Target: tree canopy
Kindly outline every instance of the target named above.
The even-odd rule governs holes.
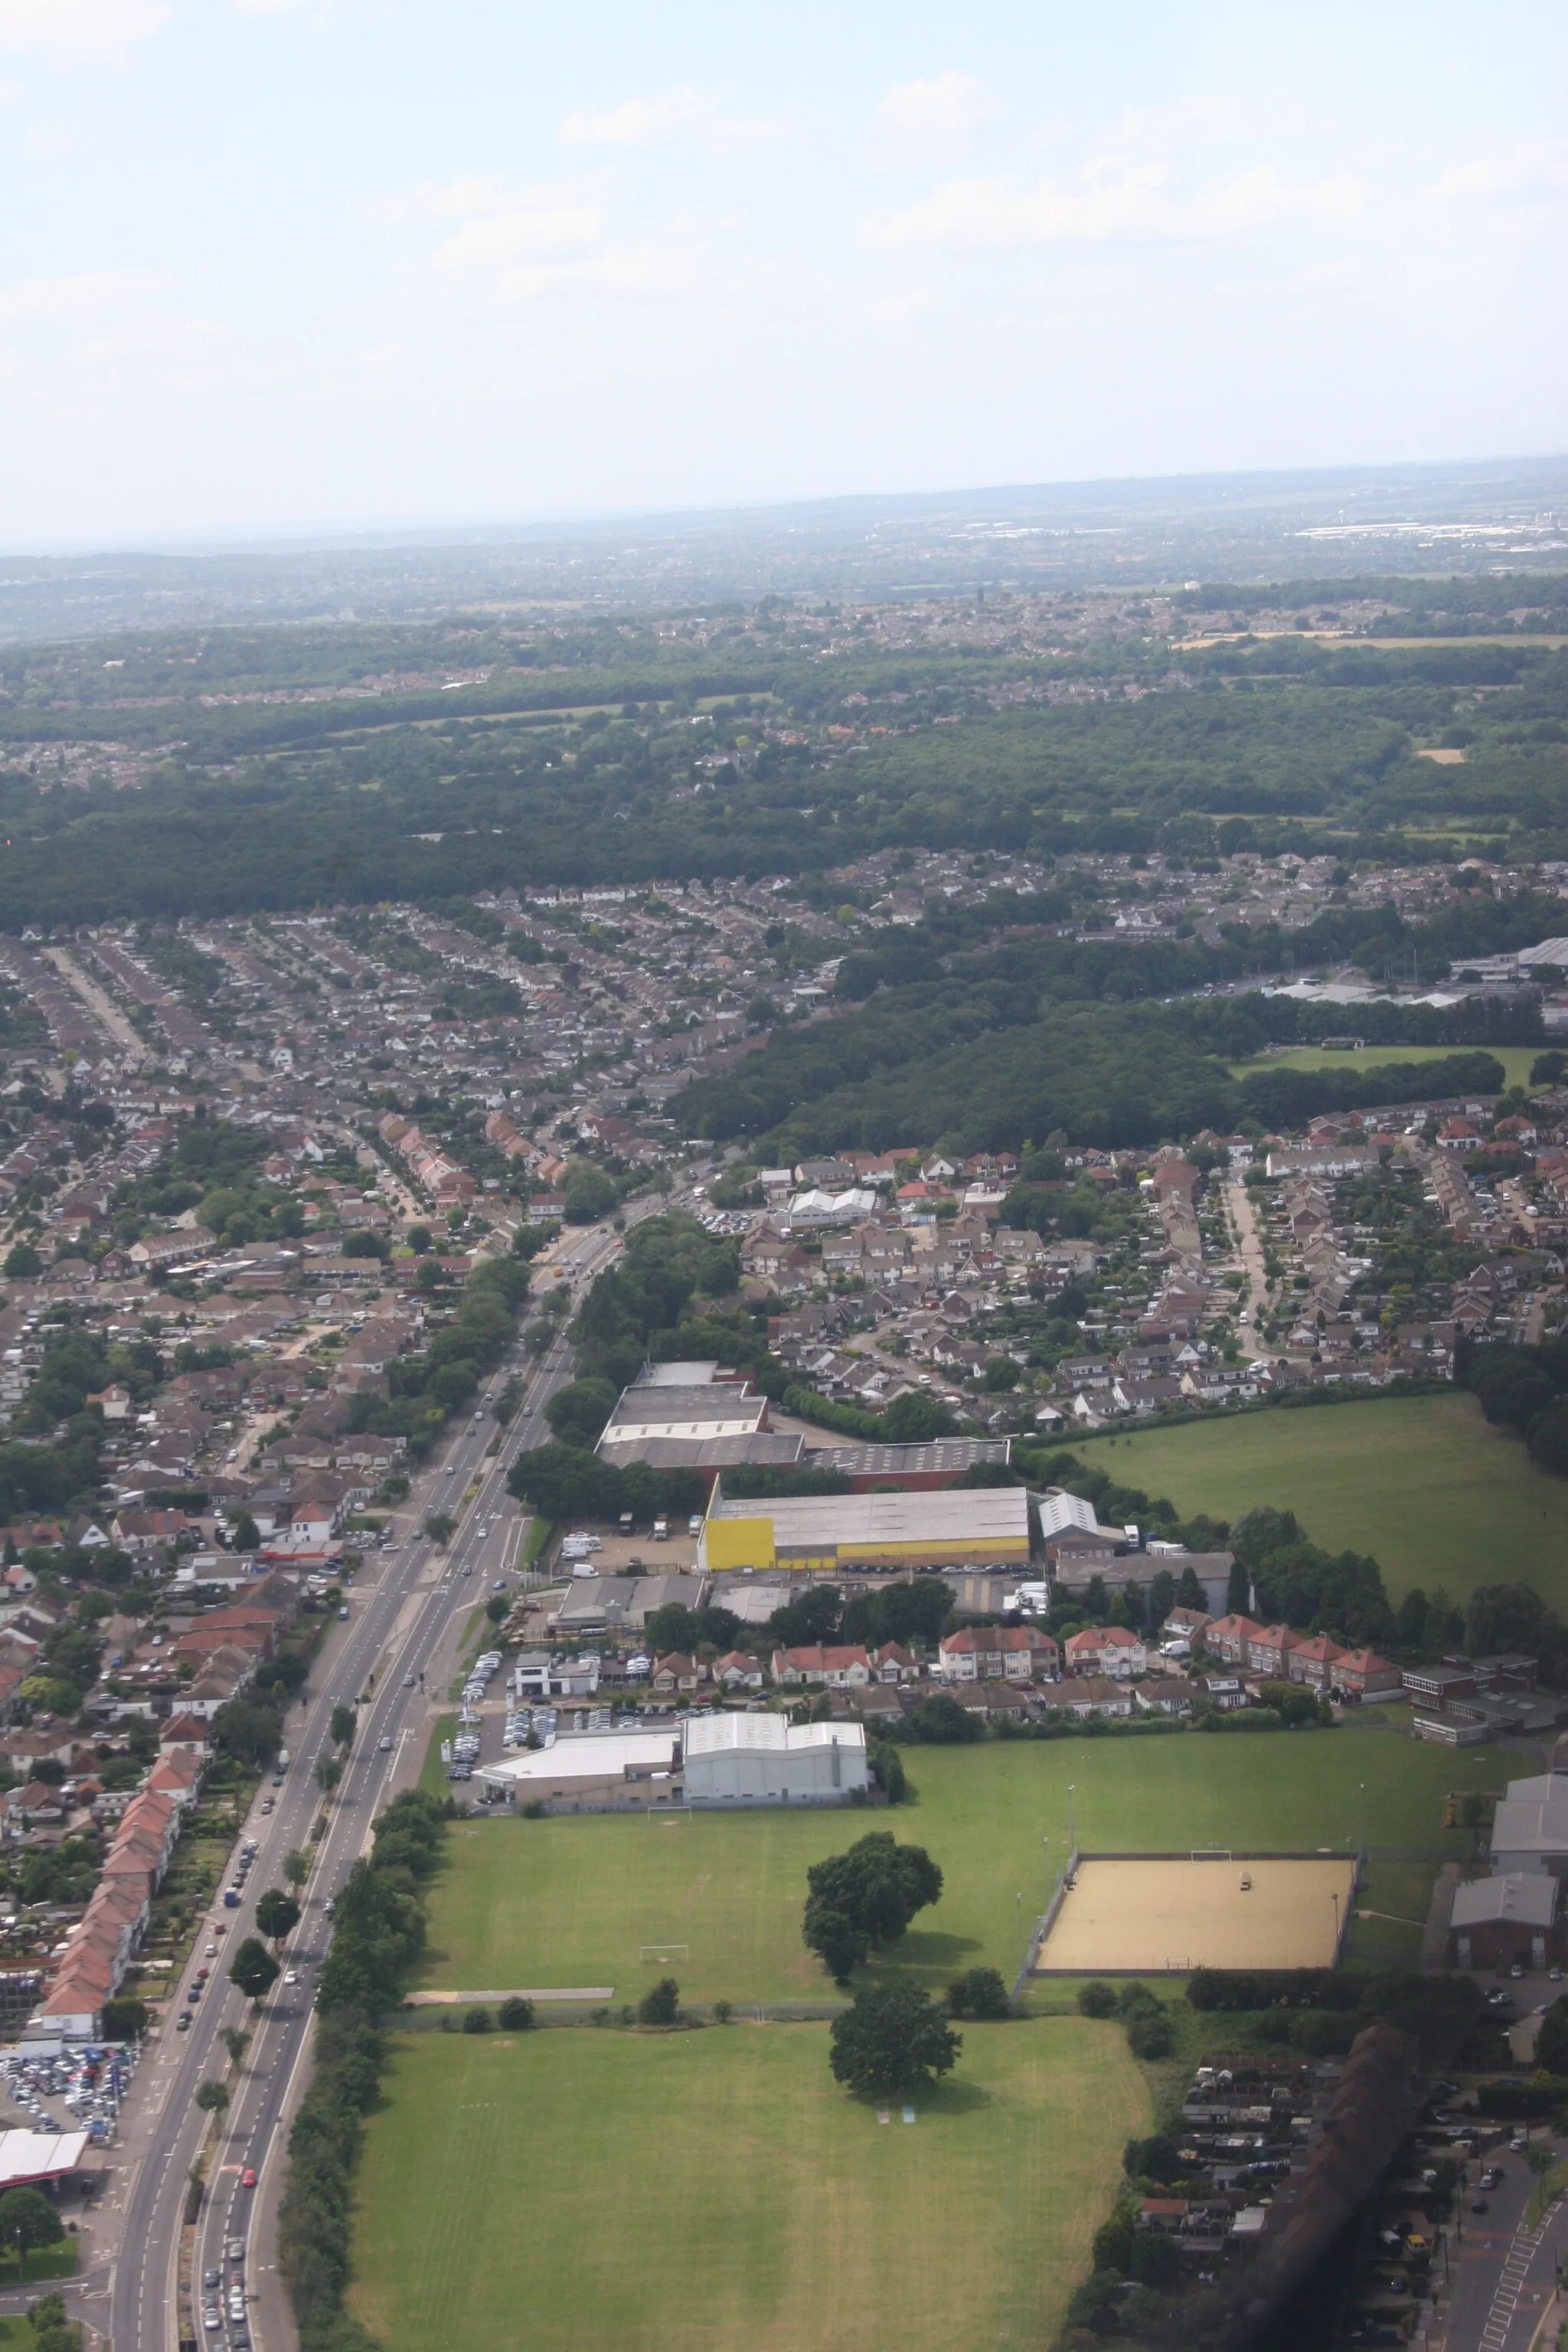
[[[846,1981],[871,1952],[900,1938],[918,1912],[941,1899],[943,1874],[921,1846],[900,1844],[889,1832],[868,1833],[845,1852],[811,1866],[807,1872],[808,1895],[803,1920],[803,1940],[822,1958],[837,1982]]]
[[[861,2095],[910,2096],[952,2069],[962,2049],[962,2037],[951,2029],[939,2007],[920,1987],[896,1981],[860,1990],[851,2007],[835,2019],[830,2030],[832,2072],[836,2079]]]

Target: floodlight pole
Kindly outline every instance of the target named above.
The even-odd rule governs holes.
[[[1067,1792],[1068,1802],[1069,1822],[1069,1856],[1077,1851],[1076,1823],[1075,1815],[1075,1784],[1068,1784]]]
[[[1024,1952],[1021,1907],[1022,1904],[1022,1893],[1020,1889],[1016,1895],[1016,1939],[1017,1954],[1017,1965],[1020,1972],[1023,1967]]]
[[[1358,1783],[1362,1801],[1363,1822],[1363,1860],[1365,1864],[1370,1864],[1370,1822],[1365,1782]]]
[[[1333,1956],[1336,1962],[1339,1953],[1340,1933],[1340,1900],[1337,1890],[1331,1890],[1331,1896],[1334,1908],[1335,1925]]]

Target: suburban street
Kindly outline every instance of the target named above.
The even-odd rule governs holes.
[[[189,2172],[208,2138],[210,2119],[193,2102],[203,2079],[229,2075],[219,2033],[226,2026],[250,2027],[253,2036],[231,2086],[232,2106],[212,2132],[194,2260],[195,2302],[185,2329],[200,2335],[202,2273],[222,2269],[228,2241],[243,2242],[251,2340],[263,2352],[292,2352],[294,2326],[276,2263],[276,2214],[286,2166],[287,2123],[307,2084],[312,1984],[331,1934],[325,1906],[370,1843],[373,1816],[392,1785],[410,1782],[445,1694],[444,1678],[423,1689],[419,1679],[516,1552],[521,1524],[505,1487],[516,1454],[549,1436],[542,1409],[568,1374],[571,1349],[560,1337],[536,1366],[514,1349],[486,1386],[487,1407],[513,1371],[525,1375],[524,1399],[496,1454],[486,1456],[497,1426],[489,1412],[454,1423],[437,1459],[396,1516],[401,1549],[370,1553],[351,1594],[349,1623],[334,1627],[313,1666],[309,1689],[284,1726],[290,1762],[279,1790],[265,1778],[239,1834],[258,1843],[239,1909],[213,1908],[227,1935],[199,1935],[180,1990],[204,1965],[212,1972],[187,2033],[175,2034],[174,1998],[162,2033],[149,2042],[104,2168],[109,2191],[91,2210],[91,2248],[73,2301],[91,2343],[113,2345],[114,2352],[173,2352],[181,2337],[177,2274]],[[281,1881],[288,1853],[304,1846],[324,1803],[312,1775],[319,1756],[331,1751],[329,1717],[339,1700],[360,1701],[357,1735],[302,1896],[302,1916],[282,1958],[300,1980],[289,1989],[282,1977],[256,2015],[226,1975],[231,1951],[253,1927],[256,1897]],[[573,1286],[603,1271],[622,1244],[607,1227],[570,1234],[535,1266],[535,1300],[557,1286],[552,1268]],[[419,1533],[427,1512],[437,1507],[456,1516],[470,1486],[477,1488],[445,1553]],[[628,1223],[665,1203],[628,1211]],[[258,2176],[255,2190],[241,2185],[247,2168]]]
[[[1522,2158],[1502,2148],[1494,2159],[1505,2172],[1501,2187],[1487,2193],[1489,2211],[1474,2217],[1468,2209],[1480,2164],[1467,2167],[1469,2181],[1461,2193],[1460,2231],[1447,2231],[1448,2290],[1445,2307],[1440,2299],[1436,2335],[1431,2339],[1447,2352],[1530,2352],[1556,2287],[1556,2264],[1568,2256],[1568,2208],[1558,2199],[1537,2228],[1527,2227],[1527,2213],[1535,2182]]]

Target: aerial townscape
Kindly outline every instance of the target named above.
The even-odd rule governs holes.
[[[0,2352],[1568,2352],[1568,460],[1562,445],[1562,14],[1172,12],[954,23],[921,10],[545,20],[497,1],[0,0]]]

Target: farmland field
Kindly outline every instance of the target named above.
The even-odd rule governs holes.
[[[734,2025],[668,2036],[549,2029],[521,2037],[426,2034],[396,2038],[358,2181],[353,2308],[395,2352],[479,2352],[524,2339],[538,2352],[616,2343],[642,2352],[829,2352],[892,2344],[907,2352],[989,2352],[1050,2342],[1111,2196],[1125,2138],[1150,2126],[1149,2094],[1120,2026],[1066,2017],[967,2030],[955,2074],[920,2102],[914,2128],[847,2095],[831,2080],[824,2025]]]
[[[1309,1410],[1279,1410],[1075,1443],[1073,1449],[1124,1483],[1171,1497],[1184,1515],[1202,1511],[1229,1520],[1260,1503],[1294,1509],[1310,1538],[1331,1549],[1352,1549],[1378,1558],[1393,1600],[1415,1584],[1430,1592],[1441,1585],[1459,1602],[1478,1585],[1525,1579],[1557,1608],[1568,1608],[1568,1483],[1537,1469],[1516,1437],[1488,1426],[1474,1398],[1458,1391],[1426,1398],[1379,1399]]]
[[[1450,1056],[1457,1050],[1451,1046],[1371,1045],[1353,1051],[1328,1051],[1321,1046],[1304,1046],[1228,1065],[1233,1076],[1243,1077],[1262,1071],[1276,1069],[1364,1068],[1433,1060]],[[1507,1085],[1527,1085],[1531,1066],[1542,1049],[1541,1045],[1485,1047],[1504,1066]],[[1355,1034],[1354,1006],[1343,1007],[1345,1033]]]
[[[972,1748],[905,1750],[916,1802],[891,1814],[609,1816],[459,1822],[449,1838],[449,1861],[434,1887],[426,1985],[447,1990],[613,1983],[617,2002],[636,1999],[665,1968],[643,1946],[685,1944],[687,1954],[668,1963],[689,2000],[773,2002],[832,1998],[832,1985],[799,1939],[807,1864],[879,1826],[926,1846],[947,1876],[942,1901],[919,1916],[888,1966],[939,1990],[959,1969],[989,1963],[1011,1979],[1019,1962],[1019,1934],[1043,1906],[1046,1879],[1067,1858],[1069,1801],[1082,1848],[1184,1851],[1196,1846],[1350,1851],[1363,1837],[1363,1789],[1374,1859],[1365,1902],[1401,1919],[1422,1916],[1436,1864],[1414,1858],[1414,1849],[1462,1855],[1468,1842],[1440,1828],[1449,1789],[1500,1789],[1514,1762],[1488,1748],[1452,1751],[1417,1744],[1403,1734],[1404,1710],[1384,1710],[1335,1732],[992,1742]],[[1372,1921],[1353,1931],[1378,1960],[1414,1948],[1410,1936]]]

